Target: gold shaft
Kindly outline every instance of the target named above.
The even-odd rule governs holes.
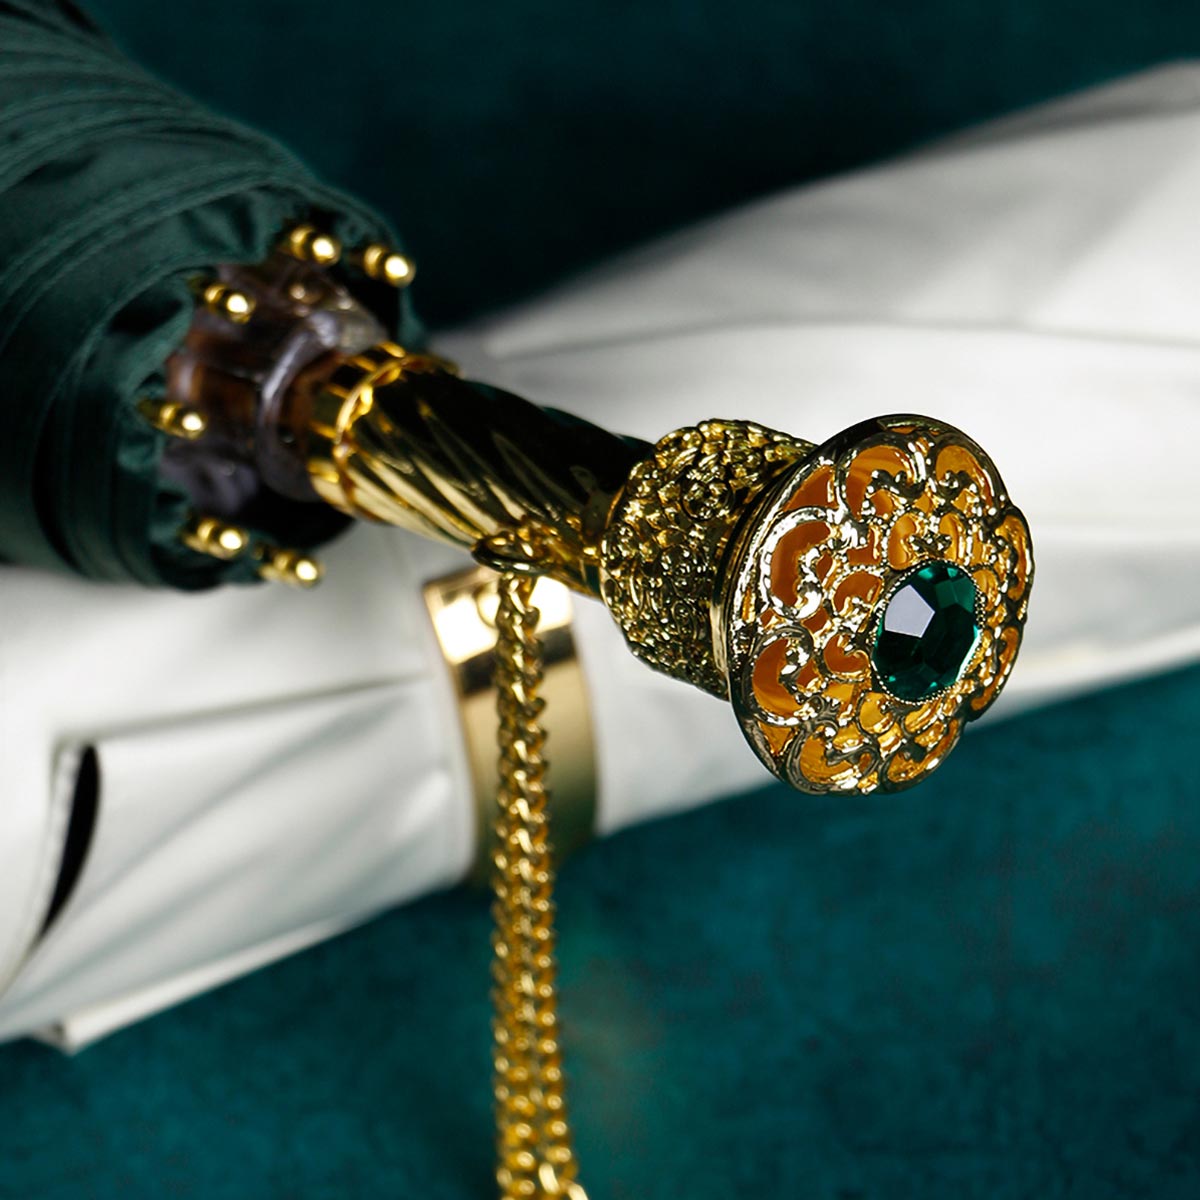
[[[460,381],[441,360],[384,343],[342,362],[314,396],[298,394],[291,424],[303,430],[306,467],[314,493],[347,514],[396,525],[473,550],[483,541],[527,521],[541,530],[539,571],[577,590],[599,595],[600,545],[613,501],[633,467],[652,447],[482,384]]]
[[[566,1105],[557,1002],[553,886],[542,718],[542,647],[537,633],[538,611],[532,602],[535,578],[509,570],[500,575],[495,670],[499,724],[499,779],[496,827],[497,843],[493,863],[493,918],[494,1087],[498,1143],[497,1179],[502,1200],[526,1200],[565,1196],[572,1200],[587,1200],[579,1182]]]

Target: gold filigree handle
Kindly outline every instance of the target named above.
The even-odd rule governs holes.
[[[672,432],[651,446],[486,386],[465,382],[425,355],[382,344],[343,362],[292,425],[307,424],[309,473],[320,496],[344,512],[404,526],[463,545],[500,570],[541,572],[604,601],[634,654],[656,669],[731,701],[745,737],[768,769],[802,791],[867,793],[908,787],[943,762],[964,727],[992,703],[1012,669],[1025,619],[1033,564],[1028,529],[986,453],[962,432],[927,418],[900,415],[863,422],[818,445],[744,421],[712,420]],[[537,530],[537,547],[516,545],[510,530],[524,520]]]

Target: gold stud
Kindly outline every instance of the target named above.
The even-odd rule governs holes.
[[[217,280],[204,286],[201,296],[202,303],[208,310],[216,315],[224,317],[236,324],[244,324],[249,321],[256,307],[255,299],[246,293]]]
[[[230,561],[237,558],[248,548],[250,538],[246,530],[238,526],[226,523],[216,518],[192,513],[180,531],[180,540],[190,549],[221,561]]]
[[[259,576],[265,580],[283,583],[293,587],[308,589],[316,586],[323,578],[324,568],[316,558],[300,550],[263,544],[256,548],[255,554]]]
[[[157,400],[146,398],[139,402],[138,409],[142,416],[156,429],[169,436],[187,441],[193,441],[201,437],[207,430],[208,422],[206,415],[198,410],[171,400]]]
[[[360,261],[363,271],[368,277],[400,289],[406,288],[414,281],[417,267],[409,257],[381,243],[371,243],[361,251]]]
[[[292,229],[286,236],[283,247],[287,253],[300,260],[310,262],[320,266],[331,266],[339,261],[342,251],[341,243],[337,238],[323,232],[310,224],[302,224]]]

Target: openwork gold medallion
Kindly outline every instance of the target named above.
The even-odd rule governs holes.
[[[875,419],[853,427],[819,448],[779,484],[753,519],[731,563],[733,579],[724,603],[729,690],[744,732],[768,766],[793,786],[811,792],[870,792],[908,787],[940,764],[953,747],[965,722],[980,716],[994,701],[1010,672],[1020,644],[1033,570],[1029,530],[986,453],[962,432],[923,418],[904,416]]]

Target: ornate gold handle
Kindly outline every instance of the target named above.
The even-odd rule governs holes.
[[[862,793],[906,787],[943,762],[963,728],[993,702],[1016,660],[1033,566],[1028,529],[986,453],[958,430],[921,417],[902,416],[866,421],[819,446],[743,421],[714,420],[670,433],[653,447],[483,385],[464,383],[441,361],[382,343],[341,363],[320,391],[300,393],[288,422],[307,430],[306,465],[316,493],[345,513],[407,527],[463,545],[499,569],[529,567],[603,600],[635,654],[656,669],[731,700],[749,743],[771,771],[803,791]],[[537,561],[499,552],[504,536],[523,521],[537,529]]]
[[[332,250],[305,225],[287,237],[274,259],[254,268],[226,267],[206,289],[188,343],[172,360],[168,401],[149,416],[172,438],[165,465],[204,505],[204,514],[182,531],[184,544],[218,557],[254,553],[260,574],[306,585],[321,575],[313,559],[268,542],[255,544],[214,518],[246,511],[313,510],[319,500],[349,516],[401,525],[494,557],[519,523],[537,529],[538,562],[500,557],[499,568],[536,570],[603,601],[635,654],[656,669],[731,701],[745,737],[770,771],[803,791],[868,793],[908,787],[944,761],[964,726],[990,706],[1010,673],[1020,643],[1033,569],[1029,530],[986,453],[963,433],[916,415],[884,417],[854,426],[819,446],[742,420],[712,420],[669,433],[653,446],[483,384],[464,382],[447,362],[382,340],[382,327],[330,269]],[[370,249],[354,257],[363,268],[392,260]],[[406,259],[396,283],[412,279]]]

